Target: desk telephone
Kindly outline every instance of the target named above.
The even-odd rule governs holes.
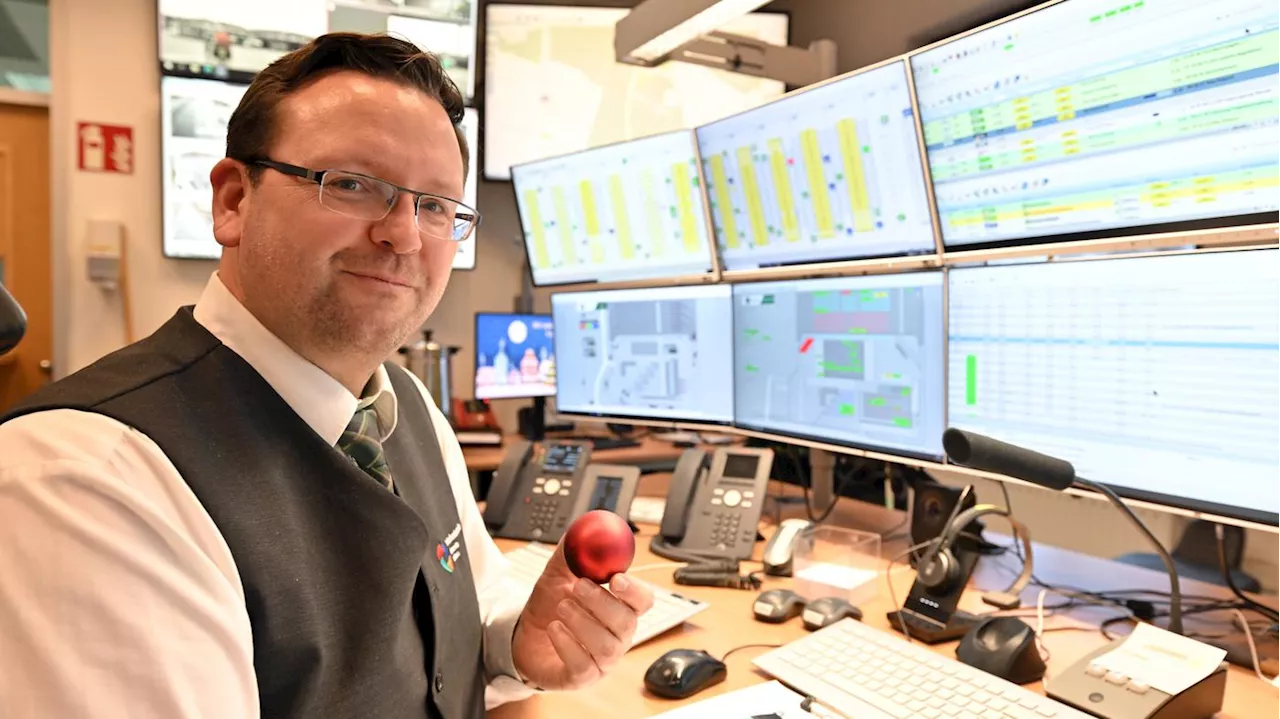
[[[592,448],[591,442],[571,441],[545,441],[536,443],[520,440],[509,448],[494,476],[483,517],[492,536],[549,543],[557,543],[574,518],[592,509],[606,509],[627,518],[641,472],[635,467],[590,463]]]
[[[711,454],[696,448],[684,450],[673,473],[659,532],[650,548],[657,554],[682,561],[713,558],[747,560],[752,554],[773,460],[773,451],[766,448],[720,447]]]

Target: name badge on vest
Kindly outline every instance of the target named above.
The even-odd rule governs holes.
[[[449,573],[453,573],[457,562],[461,559],[461,543],[458,541],[461,533],[461,525],[457,524],[453,530],[447,535],[444,541],[438,543],[436,551],[437,559],[442,567]]]

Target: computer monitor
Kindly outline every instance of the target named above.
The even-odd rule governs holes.
[[[632,139],[692,127],[776,99],[786,90],[782,82],[683,62],[668,62],[655,67],[638,67],[616,62],[614,46],[615,26],[630,10],[626,8],[529,4],[485,3],[485,124],[484,177],[488,180],[508,180],[511,166]],[[779,45],[788,44],[789,17],[784,13],[754,12],[736,18],[717,29]]]
[[[537,286],[591,282],[612,282],[708,273],[712,265],[692,132],[681,130],[512,167],[512,179],[533,283]]]
[[[162,170],[162,248],[164,256],[172,258],[218,259],[222,249],[213,236],[211,169],[225,155],[227,122],[248,87],[216,80],[161,76]]]
[[[532,398],[554,396],[556,389],[556,365],[552,321],[550,315],[497,313],[477,313],[475,317],[475,354],[474,391],[476,399]]]
[[[922,458],[942,457],[941,435],[944,429],[945,365],[943,276],[939,270],[888,275],[746,283],[733,286],[735,425],[745,429]]]
[[[703,163],[711,215],[724,270],[731,271],[885,256],[933,253],[936,249],[905,65],[900,59],[788,96],[734,116],[696,128],[697,143]]]
[[[159,58],[162,74],[190,77],[204,77],[246,83],[273,61],[328,31],[327,0],[158,0]]]
[[[429,0],[329,0],[329,32],[385,33],[408,40],[437,56],[445,70],[469,102],[473,99],[475,80],[476,15],[479,3]],[[473,165],[475,173],[481,169]]]
[[[970,249],[1017,243],[1072,240],[1277,221],[1278,209],[1276,44],[1280,13],[1275,3],[1252,0],[1218,0],[1214,2],[1065,0],[914,54],[911,62],[942,236],[948,249]]]
[[[1280,424],[1280,252],[1270,249],[956,269],[949,276],[949,424],[1069,460],[1081,476],[1106,484],[1123,496],[1275,525],[1280,504],[1280,451],[1276,442]]]
[[[560,364],[556,397],[557,410],[567,414],[696,423],[728,424],[733,417],[731,288],[727,285],[703,285],[552,294],[552,311],[555,329],[556,355]]]
[[[464,115],[461,125],[468,144],[469,154],[468,173],[464,185],[463,202],[480,212],[483,222],[483,212],[478,206],[477,179],[480,169],[478,165],[479,124],[477,111],[473,108],[464,108]],[[476,236],[480,231],[478,226],[467,239],[460,243],[452,263],[452,269],[474,270],[476,265]]]

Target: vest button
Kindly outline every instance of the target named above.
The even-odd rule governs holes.
[[[444,684],[443,675],[441,672],[437,672],[435,676],[434,682],[434,686],[437,693],[443,692],[443,688]]]

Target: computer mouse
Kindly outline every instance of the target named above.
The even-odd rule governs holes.
[[[863,615],[860,609],[843,599],[836,597],[824,597],[811,601],[804,609],[802,615],[804,626],[810,631],[820,629],[836,622],[846,617],[850,617],[861,622]]]
[[[674,699],[683,699],[723,681],[727,674],[726,665],[703,650],[677,649],[667,652],[649,666],[644,676],[644,684],[653,693],[662,697]]]
[[[1040,654],[1032,627],[1017,617],[1002,616],[986,618],[970,629],[962,639],[956,650],[957,658],[964,663],[1016,684],[1024,684],[1040,680],[1045,673],[1045,664]]]
[[[786,589],[771,589],[760,593],[753,604],[753,613],[757,620],[769,623],[781,623],[800,615],[807,602],[805,598],[793,591]]]

